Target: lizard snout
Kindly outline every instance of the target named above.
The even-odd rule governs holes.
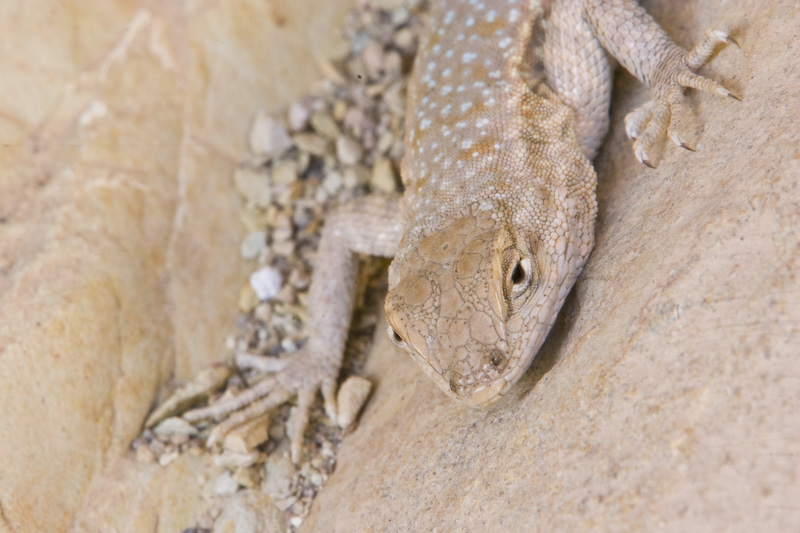
[[[494,348],[483,356],[478,367],[467,373],[452,371],[443,373],[443,377],[448,381],[450,390],[459,400],[471,406],[486,405],[499,398],[499,394],[507,383],[502,377],[509,360],[507,354],[499,348]],[[450,373],[449,379],[445,374]]]

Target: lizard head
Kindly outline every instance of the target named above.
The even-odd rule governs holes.
[[[501,397],[526,371],[547,335],[565,298],[591,250],[591,231],[585,232],[568,222],[563,210],[555,209],[553,215],[526,227],[489,213],[472,213],[421,239],[416,246],[402,246],[390,269],[390,289],[385,305],[390,338],[398,346],[409,352],[427,374],[450,396],[470,406],[488,405]]]

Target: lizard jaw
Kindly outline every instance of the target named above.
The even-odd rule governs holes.
[[[479,385],[467,396],[459,399],[465,405],[472,407],[487,407],[495,403],[501,399],[510,382],[503,378],[499,378],[489,383]]]

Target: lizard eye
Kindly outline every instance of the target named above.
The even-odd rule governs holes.
[[[388,327],[388,334],[391,341],[397,346],[403,348],[405,347],[405,342],[402,338],[390,324]]]
[[[523,294],[531,285],[533,278],[533,270],[530,258],[524,257],[520,257],[509,270],[507,286],[510,288],[510,295],[515,298]]]

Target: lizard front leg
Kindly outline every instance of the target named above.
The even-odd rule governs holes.
[[[309,294],[309,340],[299,351],[286,360],[285,365],[273,375],[228,401],[185,413],[182,417],[191,422],[211,418],[222,421],[212,432],[206,444],[210,447],[233,428],[297,396],[297,406],[293,412],[290,426],[291,456],[294,463],[299,462],[310,407],[318,391],[322,391],[327,415],[336,421],[336,386],[354,303],[358,264],[356,254],[362,254],[389,257],[393,256],[403,233],[400,199],[396,197],[369,195],[352,201],[339,207],[328,216],[322,234]]]
[[[696,74],[697,70],[707,62],[718,44],[735,42],[723,31],[712,29],[706,31],[705,36],[690,52],[674,43],[653,19],[634,0],[582,0],[584,15],[592,26],[599,41],[626,69],[650,87],[653,100],[626,116],[626,132],[634,142],[634,152],[639,161],[652,167],[653,163],[649,153],[664,132],[677,146],[694,151],[682,137],[680,131],[684,126],[687,112],[683,93],[685,88],[691,88],[737,99],[740,99],[720,84]]]
[[[557,0],[553,6],[544,49],[548,81],[562,99],[576,111],[578,139],[588,156],[593,155],[602,139],[610,82],[604,61],[598,58],[597,51],[601,46],[631,73],[650,88],[653,100],[626,116],[626,132],[634,142],[634,152],[639,161],[652,167],[653,162],[650,154],[664,132],[677,145],[689,150],[693,150],[681,135],[687,112],[683,97],[684,88],[690,88],[738,99],[734,94],[718,83],[695,74],[707,62],[718,44],[735,42],[723,31],[712,29],[707,31],[704,38],[689,52],[674,42],[635,0]],[[582,51],[576,54],[569,51],[577,48]],[[590,133],[582,137],[583,130]]]

